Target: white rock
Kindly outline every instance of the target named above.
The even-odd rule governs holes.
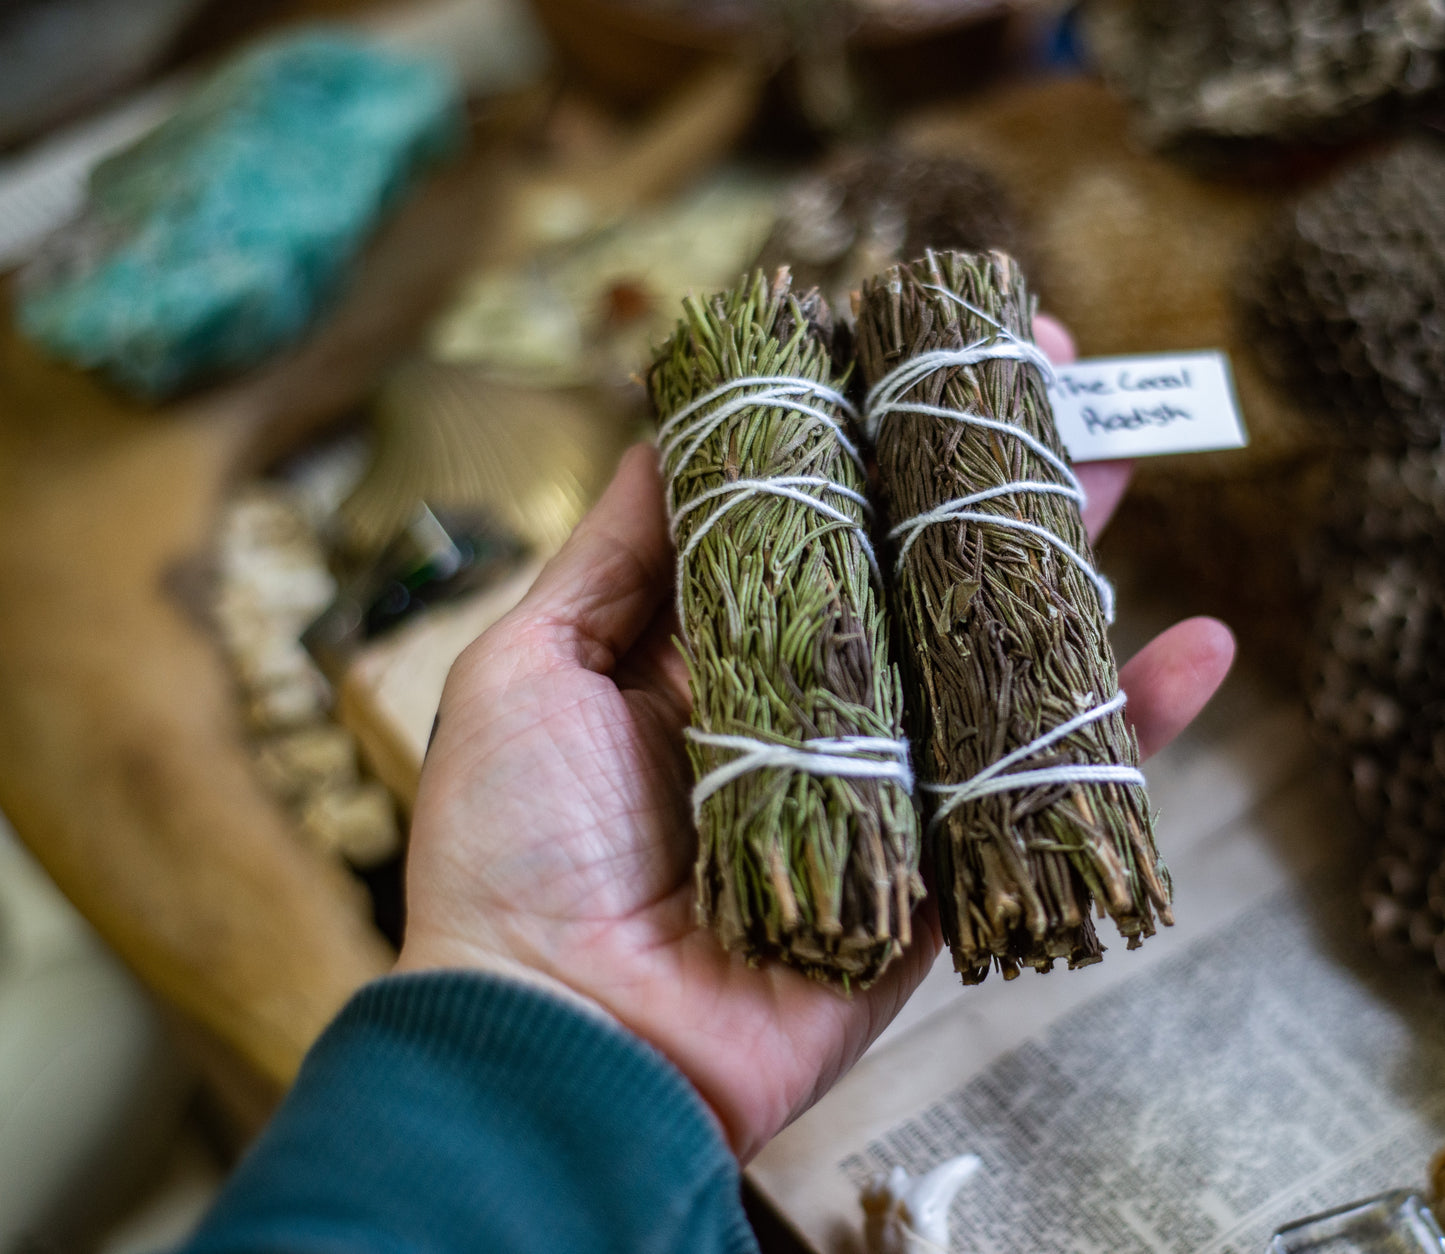
[[[865,1213],[865,1240],[869,1254],[946,1254],[949,1249],[948,1215],[951,1203],[962,1185],[982,1164],[977,1155],[966,1154],[945,1161],[922,1176],[912,1177],[902,1166],[894,1166],[890,1172],[876,1174],[863,1189],[861,1203]]]

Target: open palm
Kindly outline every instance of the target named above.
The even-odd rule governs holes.
[[[777,964],[753,969],[695,924],[692,870],[696,844],[690,814],[691,771],[680,734],[688,716],[686,674],[671,638],[671,565],[655,453],[640,447],[629,452],[606,494],[516,609],[470,647],[451,672],[416,806],[408,871],[409,925],[400,968],[475,967],[549,980],[596,1004],[661,1051],[687,1076],[717,1115],[734,1150],[745,1160],[840,1077],[895,1014],[929,969],[942,944],[930,906],[924,905],[911,948],[869,989],[848,999]],[[1163,633],[1120,672],[1140,744],[1146,755],[1173,737],[1207,700],[1228,667],[1233,642],[1221,624],[1198,618]],[[1104,465],[1080,468],[1093,501],[1086,518],[1096,530],[1122,491],[1127,469]]]

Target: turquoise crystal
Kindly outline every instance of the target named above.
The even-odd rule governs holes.
[[[54,356],[104,374],[129,391],[154,399],[255,363],[300,336],[335,292],[372,229],[424,169],[459,145],[463,124],[459,87],[441,64],[391,54],[348,33],[314,30],[258,46],[224,68],[157,130],[95,168],[82,217],[56,235],[21,277],[18,316],[21,329]]]

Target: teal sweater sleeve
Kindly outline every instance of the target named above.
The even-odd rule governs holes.
[[[359,991],[313,1048],[292,1091],[183,1254],[449,1254],[462,1251],[651,1254],[758,1254],[742,1208],[738,1167],[701,1100],[680,1073],[642,1041],[547,994],[510,981],[460,972],[389,977]]]

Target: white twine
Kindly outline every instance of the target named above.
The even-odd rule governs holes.
[[[904,402],[893,399],[936,370],[949,367],[975,365],[990,357],[981,357],[973,349],[959,350],[940,350],[920,355],[888,375],[870,392],[865,413],[865,430],[871,442],[876,443],[883,418],[892,413],[912,413],[940,418],[1001,433],[1016,438],[1060,473],[1070,485],[1082,493],[1082,486],[1068,463],[1029,432],[1015,424],[968,411],[917,402]],[[887,394],[878,391],[890,383],[896,384]],[[1000,352],[995,359],[1011,356]],[[923,370],[912,369],[921,362]]]
[[[1019,337],[1000,321],[966,300],[958,293],[942,285],[924,285],[925,289],[934,291],[955,302],[963,308],[994,328],[998,336],[1019,345],[1035,350],[1029,359],[1039,368],[1047,383],[1051,385],[1058,380],[1052,361],[1030,342]]]
[[[754,407],[786,409],[814,419],[833,432],[842,448],[862,473],[867,473],[863,457],[840,423],[830,414],[800,398],[810,395],[834,405],[850,417],[856,418],[856,410],[840,392],[824,384],[794,376],[748,376],[726,382],[688,403],[660,426],[657,435],[659,449],[665,462],[678,446],[686,443],[686,447],[671,468],[668,495],[669,512],[675,508],[675,482],[709,437],[730,417],[748,408]],[[707,413],[702,412],[706,407],[729,393],[747,388],[754,388]]]
[[[761,495],[774,495],[793,500],[854,531],[881,589],[882,579],[875,552],[865,526],[819,497],[802,490],[809,487],[841,496],[858,504],[867,516],[871,516],[871,506],[863,494],[821,476],[779,476],[770,478],[732,480],[700,494],[674,512],[671,529],[673,539],[676,543],[681,521],[687,514],[715,500],[723,500],[692,533],[679,554],[679,562],[684,561],[695,549],[705,535],[725,513],[748,500]]]
[[[696,783],[692,795],[695,820],[700,822],[703,803],[720,789],[745,774],[764,768],[794,770],[817,776],[877,779],[894,782],[911,795],[914,779],[909,763],[909,746],[906,740],[859,736],[814,739],[787,745],[759,740],[747,736],[710,733],[688,727],[683,734],[694,743],[736,751],[739,756],[714,769]]]
[[[967,411],[899,399],[903,394],[940,369],[973,366],[992,360],[1014,360],[1036,366],[1050,381],[1054,376],[1052,365],[1038,347],[1017,337],[1002,324],[949,289],[936,285],[923,286],[952,300],[993,326],[998,334],[957,349],[937,349],[912,358],[884,376],[866,395],[863,424],[869,440],[875,443],[883,421],[889,414],[908,413],[930,416],[998,432],[1017,439],[1059,473],[1064,483],[1022,479],[947,502],[899,523],[890,533],[890,538],[903,538],[897,561],[900,569],[907,551],[926,527],[957,520],[1023,532],[1042,538],[1075,564],[1094,586],[1106,623],[1114,622],[1115,599],[1112,585],[1063,536],[1034,523],[1004,515],[972,510],[971,506],[1006,495],[1025,493],[1068,496],[1083,509],[1087,499],[1082,484],[1067,462],[1031,433],[1016,424]]]
[[[830,430],[862,474],[867,473],[863,457],[842,426],[832,415],[800,398],[810,395],[832,404],[856,420],[857,410],[839,391],[824,384],[796,376],[746,376],[723,383],[680,409],[658,428],[658,447],[665,461],[683,444],[687,445],[671,467],[666,497],[671,536],[676,545],[682,519],[704,505],[719,502],[690,536],[678,555],[677,604],[679,623],[683,622],[683,578],[685,563],[707,532],[730,510],[763,494],[789,498],[849,529],[856,535],[878,589],[884,587],[879,563],[866,525],[822,499],[828,495],[840,496],[860,506],[868,518],[872,509],[864,494],[824,477],[789,475],[734,480],[706,490],[683,505],[676,506],[676,484],[680,474],[710,436],[731,416],[751,407],[780,408],[811,417]],[[706,406],[739,389],[741,394],[704,414]]]
[[[1037,536],[1053,546],[1074,563],[1095,588],[1106,622],[1113,623],[1116,600],[1112,585],[1075,549],[1054,532],[1040,525],[1008,516],[971,510],[969,506],[979,501],[1019,491],[1070,496],[1078,502],[1079,495],[1065,485],[1020,481],[951,501],[906,521],[890,531],[890,538],[905,537],[896,565],[901,569],[908,549],[927,526],[948,521],[961,521],[1019,531]]]
[[[1057,784],[1088,783],[1116,783],[1144,786],[1147,780],[1136,768],[1119,765],[1077,763],[1009,772],[1009,767],[1048,748],[1083,727],[1106,717],[1125,705],[1127,696],[1121,691],[1111,700],[1088,710],[1045,733],[1029,743],[1007,754],[966,781],[955,784],[921,784],[921,790],[947,798],[935,811],[928,828],[931,832],[955,809],[966,802],[1005,791]]]

